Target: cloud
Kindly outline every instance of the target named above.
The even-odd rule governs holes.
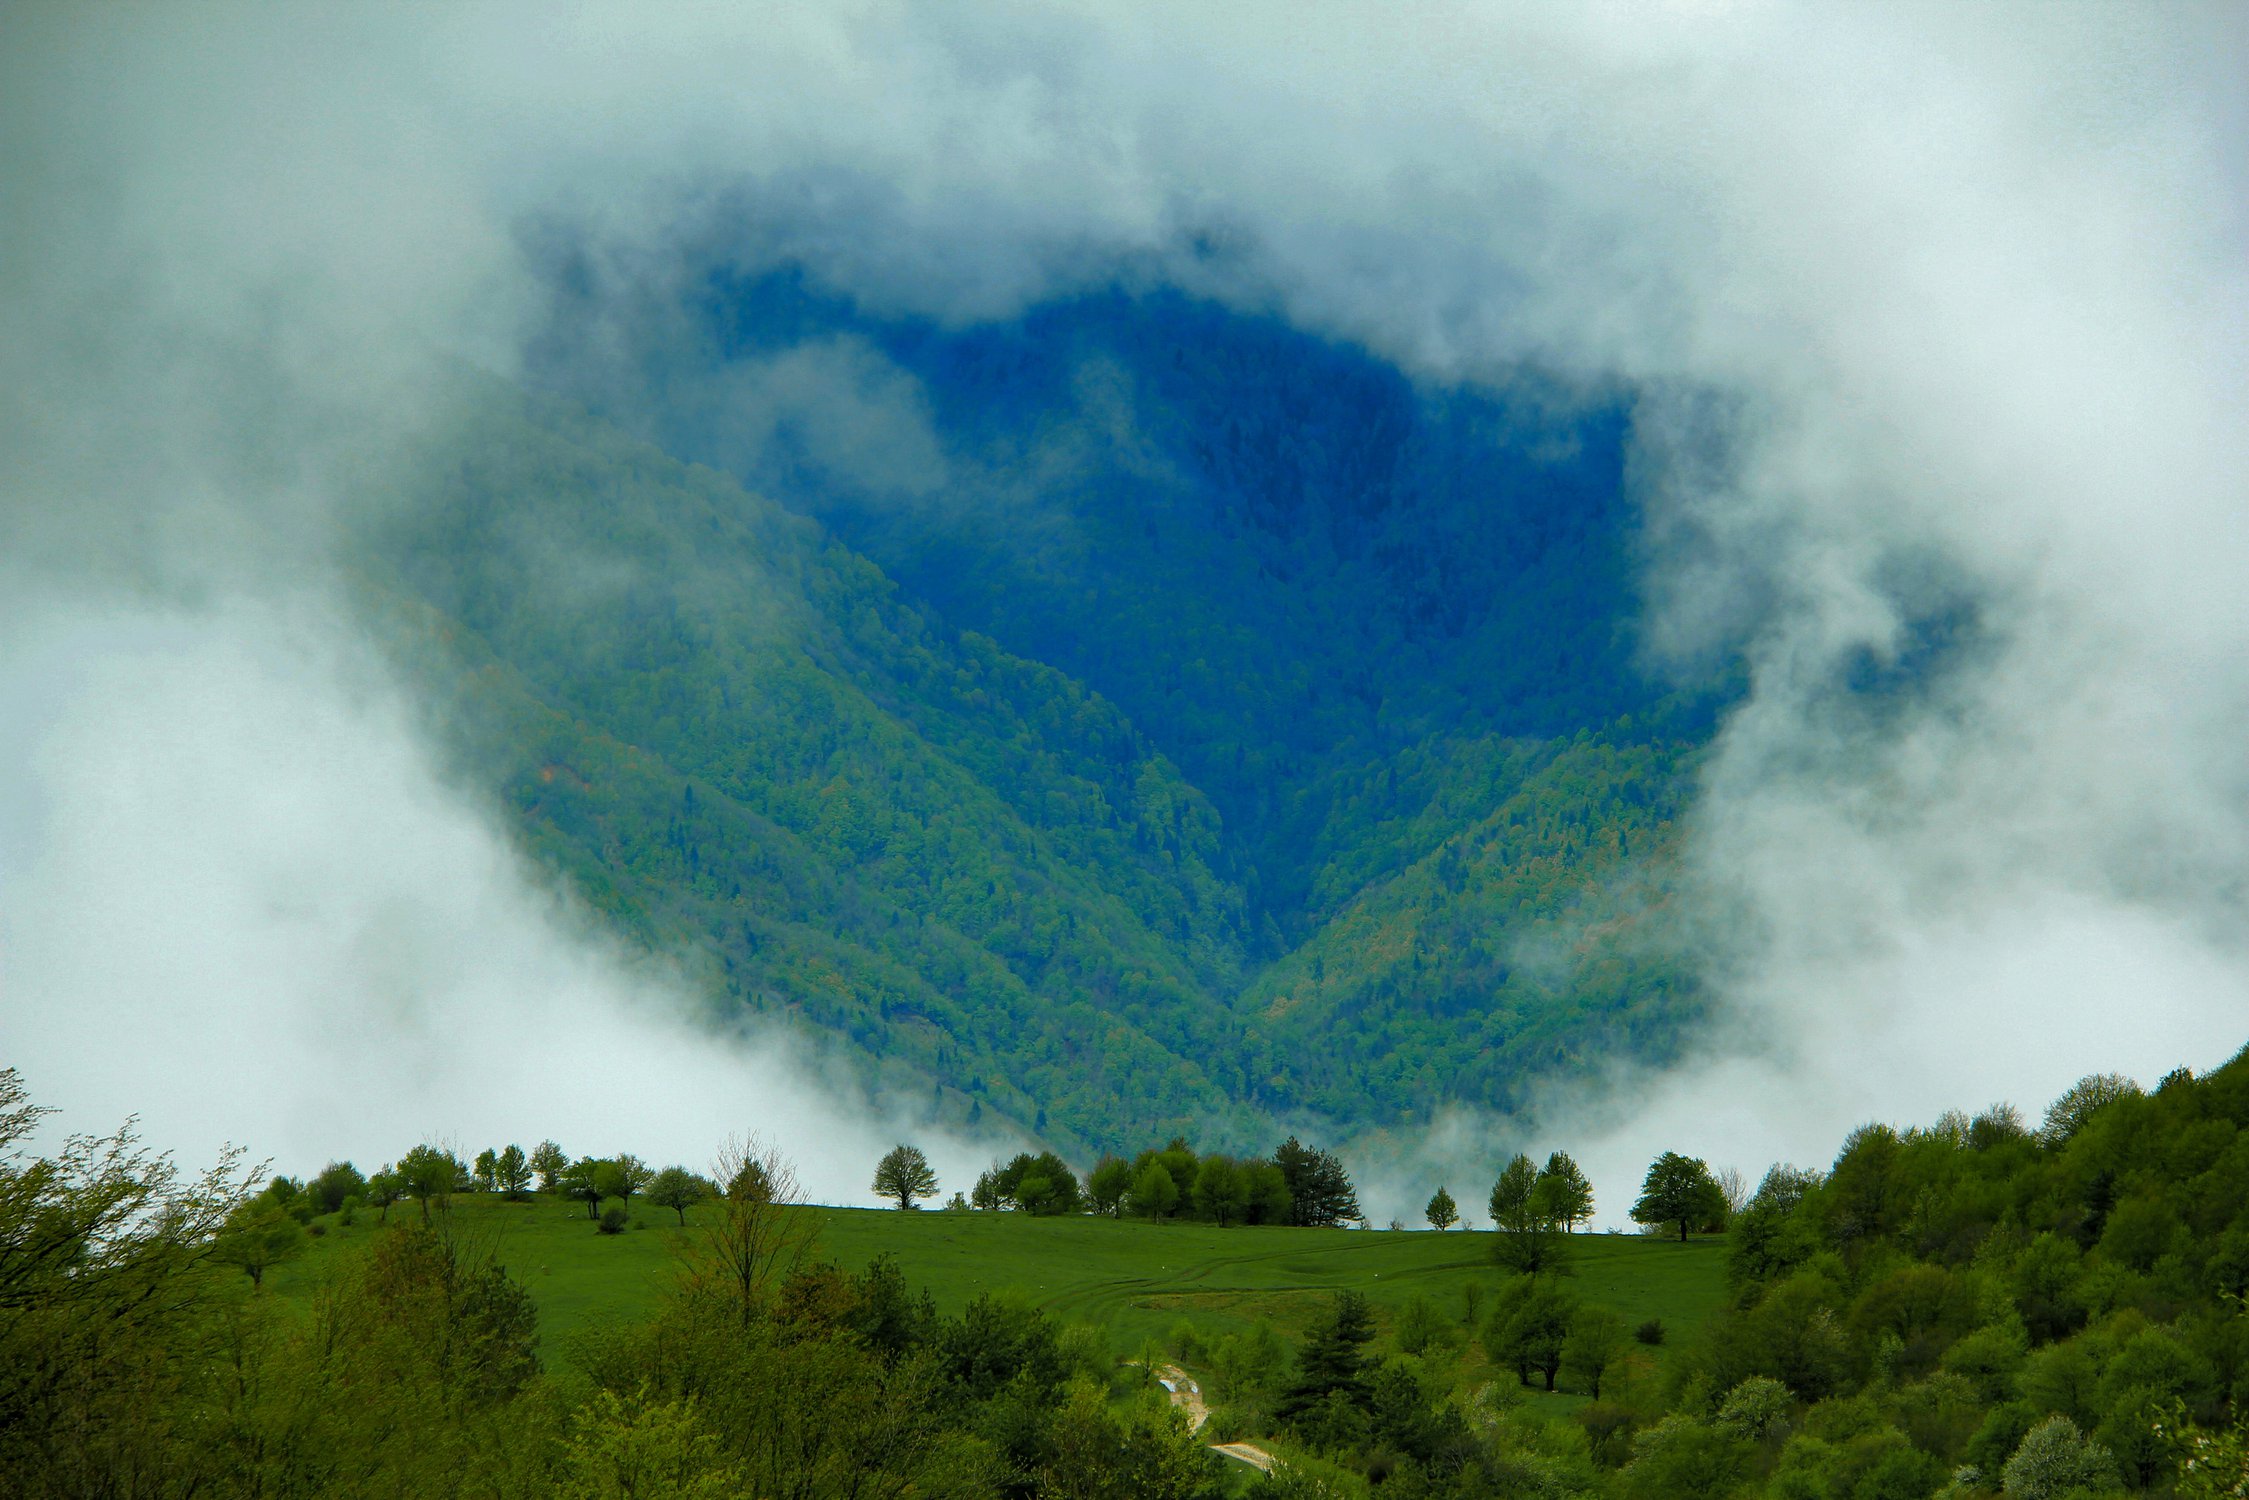
[[[0,716],[13,730],[0,747],[0,948],[9,1058],[43,1101],[68,1101],[70,1128],[101,1130],[136,1112],[164,1143],[205,1159],[233,1139],[301,1174],[337,1156],[371,1167],[426,1139],[467,1149],[554,1137],[581,1155],[626,1151],[703,1168],[726,1135],[755,1129],[795,1160],[810,1190],[829,1201],[862,1202],[874,1159],[913,1127],[824,1067],[813,1040],[696,1020],[689,981],[660,958],[626,952],[512,851],[496,820],[443,778],[392,680],[317,603],[237,600],[203,611],[62,603],[12,618],[0,664]],[[965,1188],[979,1153],[947,1140],[929,1141],[943,1178]]]
[[[570,10],[158,7],[95,23],[81,10],[23,7],[0,77],[18,233],[0,237],[0,448],[11,578],[172,604],[224,604],[276,569],[316,578],[340,471],[424,430],[442,359],[512,367],[544,292],[528,249],[544,224],[617,254],[720,233],[743,266],[787,264],[869,305],[970,321],[1114,277],[1162,278],[1364,343],[1427,380],[1503,380],[1523,362],[1641,409],[1634,469],[1648,523],[1652,639],[1678,671],[1715,653],[1747,659],[1753,691],[1720,740],[1690,847],[1714,921],[1710,973],[1733,1017],[1706,1067],[1616,1097],[1633,1114],[1620,1162],[1665,1131],[1738,1157],[1819,1154],[1855,1116],[2051,1094],[2086,1070],[2214,1063],[2240,1043],[2248,984],[2249,795],[2236,753],[2249,725],[2249,429],[2244,24],[2237,9],[1688,5],[1588,11],[1351,7],[1093,5],[1071,12],[988,4]],[[894,463],[855,482],[913,487],[942,472],[911,434],[911,396],[846,346],[763,364],[741,396],[819,464]],[[131,649],[76,625],[71,648],[98,662]]]

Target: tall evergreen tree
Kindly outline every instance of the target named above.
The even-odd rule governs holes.
[[[1299,1226],[1328,1227],[1364,1218],[1352,1182],[1339,1159],[1326,1150],[1305,1146],[1293,1135],[1276,1150],[1273,1160],[1281,1172],[1291,1199],[1291,1220]]]
[[[1366,1300],[1355,1291],[1338,1291],[1326,1316],[1309,1331],[1299,1357],[1296,1376],[1280,1397],[1276,1410],[1283,1422],[1293,1424],[1336,1395],[1353,1402],[1363,1401],[1366,1393],[1363,1348],[1374,1336],[1374,1322]]]

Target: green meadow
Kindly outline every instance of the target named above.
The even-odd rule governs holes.
[[[807,1207],[820,1226],[811,1255],[856,1270],[884,1253],[897,1257],[909,1284],[925,1287],[942,1311],[956,1311],[984,1292],[1017,1299],[1061,1319],[1100,1327],[1119,1360],[1157,1353],[1195,1370],[1196,1350],[1263,1321],[1293,1343],[1339,1289],[1366,1296],[1386,1339],[1411,1300],[1425,1299],[1457,1333],[1434,1353],[1463,1388],[1513,1372],[1493,1370],[1470,1331],[1505,1277],[1491,1259],[1492,1234],[1241,1227],[1091,1217]],[[571,1342],[581,1331],[651,1313],[676,1275],[684,1239],[697,1235],[698,1209],[682,1230],[669,1210],[641,1209],[623,1234],[599,1235],[581,1207],[544,1195],[524,1204],[463,1194],[448,1209],[453,1230],[484,1247],[531,1291],[539,1309],[542,1348],[549,1365],[567,1365]],[[1660,1236],[1582,1234],[1571,1239],[1570,1284],[1581,1297],[1613,1307],[1632,1325],[1659,1318],[1668,1330],[1665,1344],[1641,1351],[1659,1366],[1723,1300],[1724,1241],[1709,1237],[1682,1243]],[[268,1277],[275,1296],[307,1297],[341,1255],[383,1230],[364,1210],[350,1228],[325,1218],[308,1255],[276,1268]],[[1584,1398],[1560,1394],[1541,1398],[1563,1411]],[[392,1208],[393,1224],[419,1216],[413,1204]]]

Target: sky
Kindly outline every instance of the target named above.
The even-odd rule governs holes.
[[[432,1134],[466,1146],[573,1129],[569,1147],[696,1160],[730,1130],[760,1129],[800,1156],[816,1192],[840,1198],[903,1123],[770,1034],[710,1043],[682,1022],[692,981],[627,954],[510,851],[494,809],[448,778],[408,695],[356,632],[333,574],[333,538],[392,455],[442,426],[449,369],[512,370],[543,309],[537,248],[559,234],[623,262],[702,235],[877,307],[968,323],[1129,272],[1360,343],[1428,383],[1499,381],[1527,361],[1594,399],[1633,394],[1653,670],[1739,653],[1752,689],[1721,737],[1691,831],[1689,865],[1713,919],[1698,957],[1729,1018],[1690,1069],[1552,1098],[1527,1122],[1456,1118],[1406,1157],[1401,1179],[1472,1159],[1497,1134],[1575,1143],[1602,1184],[1670,1145],[1744,1168],[1826,1157],[1851,1125],[2012,1098],[2034,1112],[2082,1073],[2214,1066],[2249,1030],[2249,423],[2249,24],[2238,7],[1704,4],[1587,7],[913,4],[418,7],[10,4],[0,15],[0,215],[0,1054],[77,1129],[140,1113],[152,1140],[199,1158],[230,1137],[297,1170]],[[1972,644],[1907,712],[1870,718],[1836,684],[1911,647],[1911,620],[1951,605],[1973,619]],[[868,390],[862,351],[826,349],[795,369]],[[941,1169],[990,1152],[979,1142],[936,1142]]]

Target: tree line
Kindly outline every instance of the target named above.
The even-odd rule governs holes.
[[[1080,1214],[1207,1223],[1331,1227],[1364,1220],[1351,1176],[1335,1153],[1307,1145],[1292,1135],[1268,1157],[1248,1158],[1197,1152],[1181,1137],[1132,1157],[1106,1156],[1083,1178],[1053,1151],[1022,1152],[983,1171],[968,1194],[955,1191],[947,1207],[955,1211],[1016,1211],[1038,1216]],[[906,1210],[938,1194],[941,1185],[920,1148],[901,1143],[878,1162],[872,1191]]]

